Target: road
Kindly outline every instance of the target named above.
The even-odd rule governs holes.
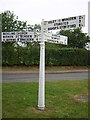
[[[2,82],[27,82],[38,81],[39,75],[38,73],[34,73],[24,72],[26,73],[22,72],[20,73],[18,72],[14,73],[16,72],[12,73],[14,72],[9,73],[11,72],[7,73],[9,72],[2,72]],[[60,73],[46,73],[45,75],[45,79],[49,81],[56,80],[77,80],[84,79],[88,79],[88,72],[84,71],[86,72],[80,72],[76,73],[78,72],[73,73],[75,72],[71,73],[66,73],[68,72]]]

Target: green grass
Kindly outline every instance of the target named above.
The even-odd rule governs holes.
[[[25,66],[3,66],[2,68],[3,72],[5,69],[6,71],[10,70],[11,71],[12,70],[17,71],[22,70],[23,71],[24,70],[37,71],[39,70],[39,66],[27,66],[29,67]],[[46,66],[46,70],[51,70],[49,71],[54,70],[68,70],[81,69],[88,69],[88,67],[86,66]]]
[[[2,85],[3,91],[2,90],[3,95],[2,100],[3,98],[2,105],[2,111],[3,118],[88,118],[88,102],[78,101],[74,98],[75,95],[88,94],[88,80],[63,80],[65,81],[60,81],[46,82],[46,98],[45,104],[46,102],[46,107],[45,111],[41,111],[37,109],[38,99],[38,82],[22,83],[3,83],[3,87]]]

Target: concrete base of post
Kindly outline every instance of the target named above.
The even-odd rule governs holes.
[[[38,105],[38,110],[40,110],[44,111],[45,109],[45,107],[39,107]]]
[[[45,109],[45,107],[38,107],[38,110],[40,110],[44,111]]]

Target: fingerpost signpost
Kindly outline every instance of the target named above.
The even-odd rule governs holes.
[[[66,18],[53,20],[47,21],[42,20],[41,25],[41,31],[40,33],[36,32],[38,33],[26,31],[25,33],[25,31],[15,32],[2,32],[2,42],[16,42],[14,41],[19,42],[17,41],[25,42],[40,41],[40,60],[39,77],[39,83],[38,100],[38,109],[40,110],[44,110],[45,108],[45,42],[55,43],[58,44],[62,44],[67,45],[68,41],[68,37],[67,36],[57,35],[50,32],[50,31],[55,30],[59,30],[57,29],[63,30],[67,30],[83,27],[85,26],[85,15],[81,15],[79,16],[70,17]]]
[[[81,15],[83,16],[78,16],[61,19],[48,21],[46,21],[42,20],[41,27],[41,36],[40,51],[40,65],[39,80],[39,89],[38,104],[38,109],[43,110],[45,109],[45,34],[46,32],[48,37],[49,35],[47,32],[47,31],[52,30],[62,29],[66,30],[76,28],[84,27],[85,25],[85,15]],[[59,40],[57,39],[58,37],[56,36],[56,40]],[[66,42],[67,42],[67,36],[66,38]],[[51,41],[53,37],[54,36],[52,36]],[[48,38],[47,41],[48,43]],[[53,43],[55,43],[54,41]],[[66,44],[68,43],[64,43]]]

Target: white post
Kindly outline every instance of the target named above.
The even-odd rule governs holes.
[[[88,35],[90,38],[90,0],[88,3]]]
[[[39,70],[40,68],[39,73],[39,90],[38,103],[38,109],[43,110],[45,109],[45,48],[44,35],[44,27],[43,29],[44,20],[42,20],[41,27],[41,37],[40,50],[40,66]]]

